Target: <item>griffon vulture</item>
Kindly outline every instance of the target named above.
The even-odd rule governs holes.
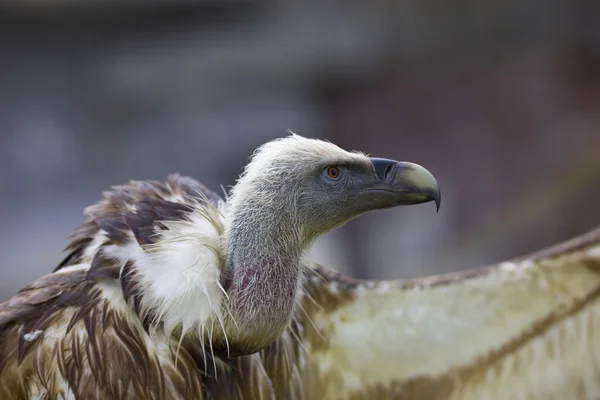
[[[347,152],[330,143],[294,135],[265,144],[257,151],[225,201],[193,179],[173,175],[165,182],[137,181],[108,190],[100,202],[86,209],[87,221],[73,233],[66,258],[55,271],[35,281],[0,306],[0,399],[564,399],[597,399],[600,395],[599,350],[594,339],[600,320],[600,230],[541,254],[472,271],[409,281],[357,281],[303,260],[303,254],[315,238],[363,213],[394,206],[441,200],[437,182],[428,171],[417,165]]]

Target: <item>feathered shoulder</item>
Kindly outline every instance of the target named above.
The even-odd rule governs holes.
[[[89,218],[71,235],[71,239],[66,249],[69,255],[58,265],[57,270],[67,266],[81,263],[88,254],[95,248],[93,241],[103,241],[98,245],[125,245],[131,233],[135,236],[136,241],[141,245],[151,244],[156,239],[156,229],[167,229],[160,221],[175,221],[180,220],[200,202],[207,202],[216,207],[220,207],[224,204],[221,198],[215,193],[207,188],[195,179],[177,174],[171,174],[165,183],[150,180],[140,181],[132,181],[124,185],[115,186],[109,191],[104,192],[101,201],[85,209],[84,214]],[[103,238],[98,238],[98,234],[102,234]]]
[[[128,274],[131,262],[123,264],[118,252],[126,246],[148,249],[164,231],[168,231],[170,222],[189,220],[189,215],[204,206],[215,208],[222,205],[222,199],[195,180],[172,174],[165,183],[153,181],[134,181],[105,192],[102,201],[84,210],[88,219],[75,231],[67,248],[68,255],[52,273],[42,277],[21,290],[13,297],[0,305],[0,398],[67,398],[69,393],[78,398],[183,398],[202,398],[200,371],[189,352],[182,348],[172,352],[170,338],[156,336],[150,339],[147,332],[149,321],[141,322],[134,277]]]

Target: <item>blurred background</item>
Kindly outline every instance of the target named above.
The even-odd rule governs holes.
[[[326,138],[343,147],[385,157],[417,162],[435,174],[443,189],[443,205],[436,215],[433,203],[367,214],[319,240],[309,256],[323,264],[363,278],[407,278],[477,267],[527,253],[586,231],[600,223],[600,9],[594,0],[439,0],[301,1],[132,1],[24,0],[0,4],[0,301],[7,298],[32,279],[52,270],[61,259],[67,235],[83,221],[82,208],[98,200],[103,189],[131,179],[165,179],[170,171],[191,175],[219,193],[233,183],[253,150],[265,141],[286,135],[286,128],[305,136]]]

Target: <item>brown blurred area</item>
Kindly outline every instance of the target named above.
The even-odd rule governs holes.
[[[301,135],[326,138],[345,148],[420,163],[435,174],[442,187],[443,199],[439,215],[431,204],[383,211],[365,215],[317,241],[310,256],[319,262],[359,277],[406,278],[476,267],[517,256],[568,238],[600,224],[600,8],[592,0],[393,1],[214,1],[94,2],[30,0],[0,3],[0,300],[7,297],[31,280],[53,269],[60,260],[67,235],[84,219],[80,212],[110,186],[132,179],[164,179],[169,172],[188,173],[218,192],[232,184],[255,147],[272,138],[284,136],[288,128]]]

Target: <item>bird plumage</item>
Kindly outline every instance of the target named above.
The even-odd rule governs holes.
[[[225,201],[193,179],[172,174],[166,182],[139,181],[112,188],[99,203],[86,209],[88,219],[72,236],[65,259],[54,272],[35,281],[0,306],[0,398],[165,399],[307,399],[388,398],[411,399],[596,399],[600,394],[597,335],[600,318],[600,229],[539,254],[471,271],[407,281],[357,281],[306,261],[300,261],[299,286],[288,321],[275,339],[254,352],[231,355],[240,340],[244,349],[248,335],[236,335],[230,300],[233,275],[228,271],[225,235],[230,228],[232,202]]]

